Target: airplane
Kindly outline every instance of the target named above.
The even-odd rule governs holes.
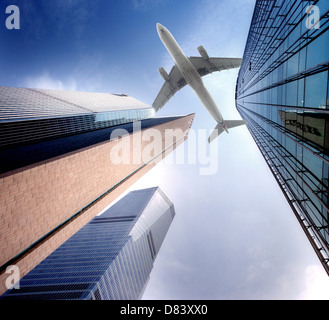
[[[215,71],[220,71],[240,67],[242,59],[238,58],[210,58],[203,46],[199,46],[197,49],[202,57],[187,57],[182,50],[168,29],[159,23],[156,24],[158,34],[165,47],[175,62],[174,66],[168,75],[163,67],[157,69],[165,82],[152,105],[157,111],[164,106],[173,95],[187,84],[192,88],[204,106],[215,120],[217,124],[208,139],[209,144],[215,139],[224,131],[229,133],[228,129],[238,126],[246,124],[245,120],[224,120],[215,102],[205,86],[201,77],[206,75]]]

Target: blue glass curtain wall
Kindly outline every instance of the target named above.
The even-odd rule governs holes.
[[[329,1],[271,1],[257,0],[236,88],[236,106],[242,117],[248,121],[248,128],[261,151],[274,175],[326,270],[329,274],[328,181],[329,151],[329,113],[328,96],[329,86],[328,82],[329,56]],[[315,27],[310,28],[309,19]]]

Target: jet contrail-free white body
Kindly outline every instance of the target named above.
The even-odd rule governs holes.
[[[164,45],[175,62],[176,66],[188,85],[193,89],[204,106],[218,124],[209,138],[209,142],[213,141],[224,129],[228,134],[228,129],[240,125],[245,124],[245,121],[241,120],[224,121],[224,120],[215,102],[205,86],[200,75],[200,73],[188,57],[184,53],[170,32],[165,27],[158,23],[157,26],[157,30],[160,38]],[[205,60],[210,60],[203,47],[199,47],[198,50],[206,54],[201,56]],[[221,68],[221,70],[237,67],[235,63],[233,66],[225,67]],[[163,77],[168,81],[170,80],[167,74]],[[160,73],[165,72],[162,67],[162,70],[158,69]],[[241,64],[241,59],[235,59],[240,61]],[[227,60],[230,58],[222,58]],[[213,58],[216,59],[221,59],[219,58]]]

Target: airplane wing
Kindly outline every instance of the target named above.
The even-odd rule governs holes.
[[[155,109],[156,112],[164,106],[174,94],[182,88],[187,84],[185,80],[181,74],[176,64],[170,71],[169,75],[165,74],[164,76],[165,82],[162,87],[152,105]],[[206,59],[202,57],[190,57],[189,59],[199,73],[201,77],[216,71],[226,70],[239,67],[241,64],[242,59],[238,58],[208,58]],[[161,72],[165,72],[164,70]]]
[[[176,65],[174,65],[169,74],[169,76],[167,80],[163,85],[152,105],[155,109],[156,112],[164,106],[173,95],[187,84],[184,78]]]
[[[216,71],[221,71],[240,67],[242,60],[241,58],[211,58],[207,59],[207,60],[201,57],[190,57],[189,59],[196,69],[197,70],[201,77],[209,74]]]

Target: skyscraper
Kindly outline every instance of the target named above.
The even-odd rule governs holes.
[[[117,300],[140,299],[147,284],[153,264],[173,219],[175,215],[174,206],[160,188],[154,187],[130,192],[102,214],[94,218],[32,270],[20,281],[20,288],[9,290],[0,298],[4,299],[44,299]]]
[[[187,138],[194,115],[173,117],[155,118],[153,108],[125,95],[106,94],[2,87],[0,91],[0,166],[1,170],[0,177],[0,241],[1,245],[0,266],[0,295],[7,289],[5,281],[8,277],[6,270],[9,265],[17,265],[22,277],[100,212],[130,186]]]
[[[328,183],[329,167],[329,108],[328,91],[329,39],[329,2],[324,0],[316,1],[287,1],[277,0],[271,1],[257,0],[253,16],[236,88],[236,106],[243,119],[247,121],[249,130],[292,209],[327,273],[329,273]]]

